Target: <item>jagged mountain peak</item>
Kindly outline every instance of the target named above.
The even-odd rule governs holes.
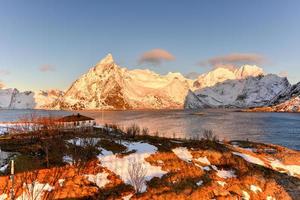
[[[114,62],[114,61],[113,57],[111,53],[108,53],[107,55],[96,64],[96,66],[101,65],[107,65],[115,63]]]
[[[244,65],[234,71],[234,73],[237,79],[241,79],[245,78],[249,76],[257,76],[262,75],[264,74],[264,70],[261,68],[255,65]]]

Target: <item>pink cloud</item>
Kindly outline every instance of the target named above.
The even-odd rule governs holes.
[[[246,64],[261,64],[265,62],[265,57],[261,55],[252,53],[233,53],[226,55],[213,57],[203,61],[199,62],[199,65],[202,66],[207,66],[215,68],[222,67],[228,68],[231,69],[238,67],[239,65]]]
[[[4,70],[1,70],[0,68],[0,75],[9,75],[10,73],[10,71],[2,69]]]
[[[171,61],[175,60],[175,57],[169,52],[163,49],[153,49],[151,50],[146,52],[141,55],[139,59],[139,64],[146,63],[159,64],[164,61]]]
[[[41,66],[40,65],[39,70],[42,72],[46,72],[55,71],[55,67],[53,65],[47,64],[45,64]]]

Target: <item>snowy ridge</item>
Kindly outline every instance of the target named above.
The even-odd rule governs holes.
[[[61,96],[63,95],[63,92],[58,90],[54,90],[42,91],[37,92],[27,91],[21,92],[15,88],[14,89],[10,88],[8,89],[0,89],[0,109],[35,109],[51,108],[47,105],[50,105],[55,101]]]
[[[116,64],[111,54],[109,54],[75,81],[74,81],[66,92],[55,90],[33,92],[31,91],[21,92],[16,89],[0,89],[0,109],[51,109],[82,110],[93,110],[102,109],[106,110],[145,109],[177,109],[184,108],[188,109],[203,108],[226,107],[235,107],[239,108],[268,106],[284,102],[295,96],[294,94],[300,91],[300,84],[292,87],[286,78],[282,78],[276,75],[265,75],[262,69],[254,65],[245,65],[234,70],[230,70],[226,68],[218,68],[201,75],[195,80],[185,78],[182,74],[170,72],[164,76],[147,69],[141,69],[129,70]]]
[[[75,81],[67,91],[62,99],[58,100],[53,106],[60,109],[149,109],[172,108],[178,108],[182,107],[186,95],[193,81],[185,78],[179,73],[170,73],[164,76],[157,74],[153,71],[136,69],[137,70],[130,70],[120,67],[115,63],[111,54],[108,54],[105,58],[100,61],[85,74]]]
[[[255,77],[250,76],[244,79],[228,80],[210,87],[202,88],[195,91],[194,94],[191,93],[187,96],[185,104],[185,108],[190,109],[208,107],[203,105],[210,105],[210,107],[233,107],[237,108],[258,107],[262,106],[269,105],[271,100],[275,97],[280,95],[283,91],[288,90],[291,86],[286,78],[282,78],[276,75],[270,74],[268,75],[263,75]]]

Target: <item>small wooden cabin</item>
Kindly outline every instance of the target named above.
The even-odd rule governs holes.
[[[72,129],[83,128],[92,128],[96,123],[95,119],[85,116],[82,115],[78,113],[77,115],[71,115],[63,117],[57,120],[64,128],[68,129],[68,128]]]

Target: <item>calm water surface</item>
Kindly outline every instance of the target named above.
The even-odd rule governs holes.
[[[148,127],[151,133],[158,131],[160,135],[163,135],[167,137],[193,137],[198,135],[201,136],[204,129],[210,129],[221,139],[225,138],[229,140],[238,139],[244,140],[248,139],[254,141],[278,144],[295,149],[300,150],[300,113],[251,113],[237,112],[230,110],[216,110],[206,109],[208,110],[192,111],[175,110],[145,111],[86,111],[81,113],[95,118],[98,123],[113,123],[125,127],[135,123],[142,127]],[[69,112],[61,111],[37,111],[23,110],[19,111],[11,110],[0,110],[0,121],[8,121],[16,119],[17,116],[25,113],[35,112],[46,115],[50,113],[53,115],[63,115],[70,114]]]

